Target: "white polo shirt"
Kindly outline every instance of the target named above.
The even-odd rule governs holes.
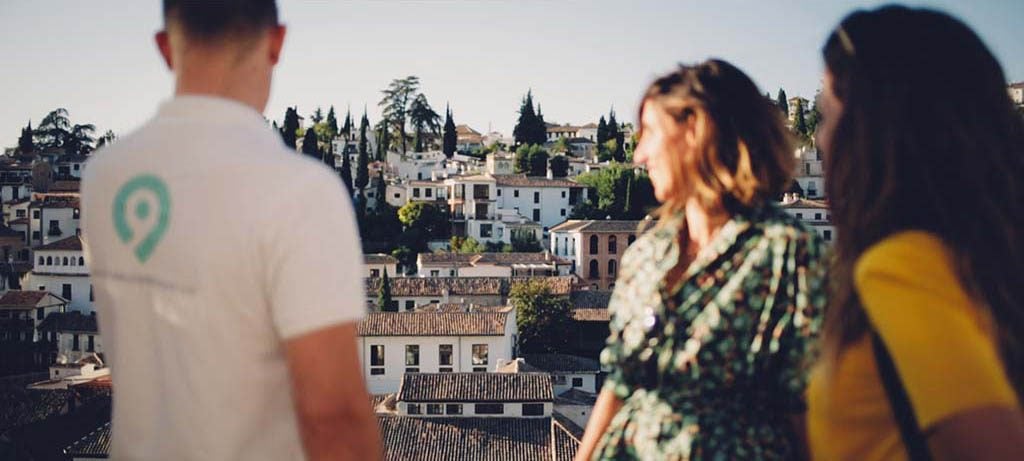
[[[96,153],[86,166],[82,183],[85,251],[95,291],[99,325],[113,381],[112,459],[222,460],[291,460],[303,457],[282,342],[331,325],[358,320],[366,312],[361,251],[349,196],[336,175],[323,165],[286,148],[260,114],[237,101],[189,95],[168,101],[145,126]],[[355,369],[350,380],[364,379]]]

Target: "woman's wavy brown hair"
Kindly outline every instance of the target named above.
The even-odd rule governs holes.
[[[727,61],[711,59],[695,65],[680,65],[679,69],[655,80],[644,94],[639,110],[640,115],[648,104],[654,104],[682,124],[695,118],[699,153],[689,161],[680,158],[672,164],[672,174],[677,184],[691,184],[705,208],[723,207],[730,213],[757,206],[781,194],[791,179],[795,165],[792,137],[784,123],[781,111],[766,98],[748,76]],[[664,216],[684,209],[686,197],[671,197],[655,213]]]
[[[855,262],[870,247],[896,232],[920,229],[937,236],[949,247],[958,279],[982,313],[990,316],[1005,368],[1019,395],[1024,387],[1024,279],[1024,123],[1013,107],[999,63],[972,29],[948,15],[934,11],[891,6],[869,11],[857,11],[846,17],[828,39],[823,50],[826,66],[833,78],[833,91],[844,106],[830,145],[824,146],[827,190],[837,231],[833,291],[826,315],[823,360],[831,368],[844,348],[863,337],[871,327],[852,283]]]

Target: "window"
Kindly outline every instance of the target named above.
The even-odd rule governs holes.
[[[370,271],[370,275],[372,278],[376,278],[380,276],[380,270],[378,269],[371,269]]]
[[[540,222],[540,209],[533,209],[533,220],[536,222]]]
[[[395,193],[393,194],[395,199],[400,199],[401,194],[399,193]]]
[[[385,350],[384,345],[371,345],[370,347],[371,361],[371,375],[382,375],[386,372],[384,368],[385,362]]]
[[[452,361],[453,353],[453,345],[449,344],[443,344],[439,346],[439,365],[444,366],[450,366],[454,363]]]
[[[513,195],[516,199],[517,198],[519,197],[519,193],[518,189],[514,189],[513,191]]]
[[[89,301],[92,302],[95,300],[94,297],[93,287],[94,286],[90,285],[89,297]]]
[[[39,240],[41,239],[40,235],[40,231],[32,231],[32,239],[35,240]]]
[[[413,197],[416,198],[420,197],[420,192],[419,188],[414,188],[413,191]]]
[[[589,240],[589,250],[590,254],[594,255],[598,253],[599,240],[597,235],[592,235]]]
[[[40,219],[40,210],[33,210],[33,211],[32,215],[33,219]]]
[[[830,230],[827,230],[823,231],[823,236],[825,241],[831,241],[832,237],[832,231]]]
[[[426,405],[426,415],[444,415],[443,409],[444,411],[443,405],[439,403],[430,403]]]
[[[597,260],[591,260],[589,264],[589,269],[588,278],[595,279],[599,278],[599,264]]]
[[[87,352],[93,352],[95,351],[94,346],[94,336],[92,335],[88,335],[87,350]]]
[[[617,236],[613,235],[611,235],[608,239],[608,252],[611,254],[617,254]]]
[[[607,275],[610,277],[614,277],[616,274],[617,264],[615,260],[613,259],[614,260],[609,260],[607,264]]]
[[[39,320],[43,320],[45,317],[44,309],[42,308],[38,308],[36,314],[36,319]]]
[[[44,265],[45,261],[45,259],[41,256],[39,256],[39,260],[38,265]]]
[[[52,265],[53,263],[52,257],[49,257],[49,255],[46,259],[46,265]]]
[[[566,216],[566,208],[565,210],[564,208],[560,210],[560,215],[562,216]]]
[[[72,288],[71,284],[62,284],[62,297],[67,300],[70,301],[72,300]]]
[[[421,405],[419,404],[410,403],[407,407],[407,413],[410,415],[418,415],[422,414],[421,411]]]
[[[572,387],[576,388],[577,387],[583,387],[583,378],[579,377],[576,377],[572,378]]]
[[[79,351],[80,349],[79,339],[79,335],[74,333],[73,337],[73,341],[72,350],[75,351]]]
[[[480,234],[482,238],[490,238],[492,235],[492,225],[490,224],[481,224],[480,227]]]
[[[462,415],[463,411],[462,404],[448,404],[445,406],[446,414],[449,415]]]
[[[415,367],[419,366],[420,361],[419,350],[419,345],[405,345],[405,363],[407,367]],[[407,372],[409,371],[407,368]]]
[[[504,404],[499,403],[495,404],[478,404],[480,403],[474,405],[474,410],[476,414],[481,415],[497,415],[504,414]]]
[[[406,300],[405,303],[405,310],[413,310],[415,307],[415,301],[413,300]]]
[[[565,385],[567,381],[565,375],[554,375],[552,376],[553,380],[553,384],[556,385]]]
[[[432,196],[432,189],[428,188],[424,190],[424,194],[426,198],[431,198]]]
[[[431,270],[430,272],[430,276],[433,277],[439,277],[440,273],[440,271],[438,270]]]
[[[68,258],[66,257],[64,257],[61,265],[66,266],[70,265],[69,264]]]
[[[476,366],[479,365],[488,365],[488,344],[472,344],[472,365]]]
[[[522,406],[522,416],[544,416],[544,404],[540,403],[523,403]]]
[[[76,266],[77,264],[77,259],[73,257],[70,259],[71,266]]]
[[[79,265],[81,266],[85,266],[84,257],[79,257]]]
[[[38,287],[39,291],[45,291],[46,289],[46,287],[41,285],[41,286]]]
[[[26,215],[26,210],[22,209],[19,209],[15,211],[15,214],[17,218],[24,218]]]
[[[561,193],[561,198],[566,198],[566,194],[567,194],[565,190],[562,190]]]
[[[533,201],[535,204],[539,204],[540,202],[540,192],[535,191],[534,194]]]
[[[501,197],[502,195],[502,189],[498,188],[497,191],[497,196]]]
[[[453,368],[451,367],[439,367],[438,372],[441,373],[451,373],[453,372]]]
[[[803,213],[798,213],[800,212],[796,213],[796,218],[801,219],[803,219]]]

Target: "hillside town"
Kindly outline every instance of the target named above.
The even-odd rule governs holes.
[[[393,81],[380,104],[386,117],[377,124],[317,108],[305,117],[291,107],[281,122],[270,122],[287,146],[332,168],[351,194],[362,241],[364,265],[366,316],[357,324],[362,371],[383,438],[386,460],[482,459],[572,460],[606,374],[599,361],[609,327],[608,305],[624,253],[654,222],[656,203],[645,171],[631,163],[638,132],[633,123],[621,123],[613,109],[597,119],[566,123],[547,122],[531,92],[523,97],[519,121],[511,134],[457,124],[451,107],[441,116],[432,109],[413,76]],[[111,386],[83,242],[79,184],[93,151],[117,140],[111,131],[97,139],[94,126],[72,124],[66,110],[58,109],[23,129],[20,143],[0,156],[0,198],[2,205],[0,280],[0,457],[76,460],[106,458],[109,452]],[[824,180],[823,160],[813,141],[818,99],[788,98],[782,90],[770,100],[784,112],[798,142],[793,184],[776,202],[829,243],[835,238]],[[1007,86],[1014,102],[1024,109],[1024,82]],[[358,299],[345,293],[337,302]]]

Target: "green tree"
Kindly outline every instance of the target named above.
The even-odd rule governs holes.
[[[96,149],[112,143],[117,139],[115,133],[111,130],[107,130],[101,137],[97,139]]]
[[[525,233],[525,235],[520,235],[520,233],[514,233],[511,237],[511,245],[510,252],[539,252],[543,251],[543,247],[536,237],[533,233]]]
[[[377,159],[382,161],[386,160],[386,155],[390,150],[391,140],[390,142],[389,128],[390,122],[386,117],[376,126],[377,148]]]
[[[805,117],[803,103],[801,99],[797,99],[795,110],[795,119],[793,129],[800,137],[808,137],[808,126]]]
[[[788,116],[789,110],[788,99],[786,93],[784,89],[780,88],[777,94],[776,100],[776,104],[783,113],[784,116]]]
[[[559,137],[554,143],[551,148],[551,151],[556,154],[563,153],[567,154],[571,152],[571,147],[567,137]]]
[[[388,206],[388,204],[386,200],[387,196],[387,183],[384,177],[383,168],[378,171],[378,177],[376,194],[377,198],[377,205],[376,209],[378,213],[383,212],[384,208]]]
[[[590,191],[589,204],[577,206],[573,214],[574,219],[604,219],[609,216],[613,219],[637,219],[636,215],[648,205],[641,200],[646,200],[645,182],[649,185],[649,180],[637,181],[632,167],[622,164],[613,163],[607,168],[592,172],[582,174],[576,178],[576,181],[588,187]]]
[[[433,239],[446,237],[448,233],[449,221],[446,211],[432,204],[423,202],[410,202],[398,209],[398,217],[401,223],[408,229],[414,229],[422,232],[422,236],[426,239]]]
[[[471,237],[464,237],[454,236],[449,239],[450,251],[454,253],[473,254],[481,253],[486,251],[486,247]]]
[[[326,124],[328,136],[328,142],[332,141],[338,136],[339,132],[339,127],[335,112],[333,104],[329,109],[326,119]]]
[[[516,173],[525,173],[529,176],[545,176],[547,167],[548,154],[540,145],[522,145],[517,149],[514,161],[514,169]]]
[[[286,112],[281,130],[281,134],[285,145],[293,149],[293,150],[297,148],[297,131],[299,127],[298,115],[297,108],[289,107]]]
[[[350,140],[352,137],[353,124],[350,111],[351,110],[347,111],[345,120],[340,132],[345,138],[346,140]]]
[[[457,137],[456,128],[450,108],[446,106],[446,118],[444,126],[442,151],[447,158],[451,159],[455,153],[457,148]]]
[[[602,115],[599,120],[598,127],[597,126],[596,144],[601,145],[608,141],[608,126],[604,116]]]
[[[509,299],[516,311],[520,350],[526,353],[535,353],[554,352],[564,350],[568,336],[564,333],[572,327],[571,309],[567,299],[552,294],[549,286],[543,279],[532,279],[527,281],[514,283],[511,289]]]
[[[368,185],[369,179],[368,165],[369,161],[368,155],[366,134],[369,124],[368,118],[365,111],[360,124],[360,134],[357,160],[356,173],[354,184],[355,188],[361,191]]]
[[[409,119],[414,131],[415,138],[415,152],[423,152],[425,148],[424,142],[425,138],[424,134],[428,132],[437,135],[440,130],[440,117],[430,106],[424,94],[420,93],[412,100],[409,109]]]
[[[28,125],[22,129],[18,141],[18,151],[22,154],[32,154],[35,150],[35,146],[33,138],[33,132],[30,120]]]
[[[556,155],[550,158],[550,167],[553,177],[558,178],[568,177],[569,163],[568,157],[564,155]]]
[[[532,91],[528,91],[522,102],[519,112],[519,117],[513,131],[513,135],[517,146],[524,145],[543,145],[546,141],[546,126],[538,104],[536,111],[534,107],[532,95]]]
[[[390,280],[389,279],[387,270],[385,267],[382,277],[380,286],[378,292],[377,306],[379,311],[392,311],[392,306],[393,306]]]
[[[399,246],[391,252],[391,256],[395,257],[399,262],[400,265],[405,269],[404,272],[407,275],[415,274],[416,270],[416,259],[418,254],[410,248],[405,246]]]
[[[312,123],[315,124],[321,123],[324,119],[324,115],[322,109],[318,105],[310,116]]]
[[[42,149],[55,148],[63,146],[71,130],[71,126],[67,110],[63,108],[57,108],[46,115],[33,133],[36,145]]]
[[[820,90],[815,96],[812,102],[811,107],[807,115],[806,124],[806,133],[808,137],[813,139],[813,137],[821,118],[821,114],[819,108]]]
[[[318,144],[317,136],[314,129],[307,129],[303,138],[302,147],[302,153],[320,161],[322,156]]]
[[[352,174],[352,169],[349,152],[343,150],[342,157],[342,162],[340,176],[342,181],[349,193],[350,198],[353,195],[354,189]]]
[[[406,123],[409,112],[409,104],[419,87],[419,78],[415,76],[409,76],[402,79],[394,79],[385,90],[382,90],[383,97],[379,103],[379,105],[382,109],[383,118],[393,124],[401,139],[403,156],[407,151],[406,130]]]

